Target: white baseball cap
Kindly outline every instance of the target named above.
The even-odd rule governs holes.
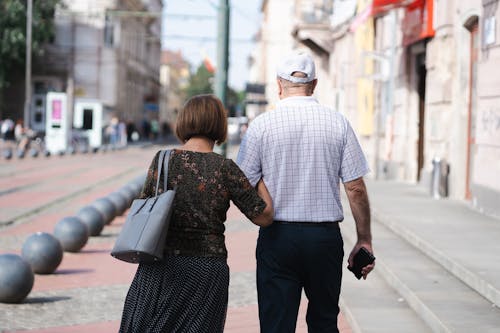
[[[277,76],[286,80],[296,83],[305,83],[313,81],[316,77],[315,70],[315,66],[313,58],[307,53],[303,51],[295,51],[288,55],[278,64],[277,69]],[[296,77],[292,75],[296,72],[304,73],[307,77]]]

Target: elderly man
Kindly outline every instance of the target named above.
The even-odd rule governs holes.
[[[275,211],[273,225],[260,229],[256,252],[257,262],[257,284],[260,326],[263,333],[281,333],[294,332],[303,288],[308,299],[307,322],[310,333],[337,332],[338,301],[341,287],[343,253],[343,241],[338,224],[344,219],[340,196],[340,181],[343,182],[357,228],[357,241],[348,259],[349,266],[353,266],[353,257],[362,246],[373,253],[370,225],[370,207],[363,177],[369,170],[366,160],[353,130],[345,117],[332,109],[322,105],[312,96],[317,84],[314,61],[310,55],[300,52],[294,52],[279,63],[277,73],[277,82],[280,101],[276,104],[276,109],[262,114],[251,123],[241,144],[237,162],[255,187],[262,177],[272,197]],[[364,279],[374,267],[374,263],[363,267],[362,274]]]

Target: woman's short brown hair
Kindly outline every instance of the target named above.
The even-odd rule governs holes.
[[[177,137],[184,143],[192,137],[203,136],[208,138],[219,144],[223,143],[226,139],[227,133],[227,113],[221,101],[216,96],[209,94],[193,96],[186,102],[178,116],[175,131]]]

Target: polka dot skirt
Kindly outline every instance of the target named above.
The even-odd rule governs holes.
[[[184,256],[167,256],[162,262],[151,264],[140,264],[129,290],[125,301],[120,329],[121,333],[191,332],[195,333],[204,332],[216,333],[223,332],[227,310],[229,277],[229,269],[225,258],[188,257]]]

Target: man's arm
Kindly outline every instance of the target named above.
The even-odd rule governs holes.
[[[367,190],[363,178],[361,177],[354,180],[344,183],[345,190],[347,195],[352,213],[356,224],[357,238],[357,242],[350,254],[348,260],[349,266],[353,265],[352,259],[359,249],[359,248],[364,247],[373,254],[370,216],[370,209]],[[362,269],[363,277],[365,280],[368,273],[374,268],[375,262],[373,264],[366,266]]]

